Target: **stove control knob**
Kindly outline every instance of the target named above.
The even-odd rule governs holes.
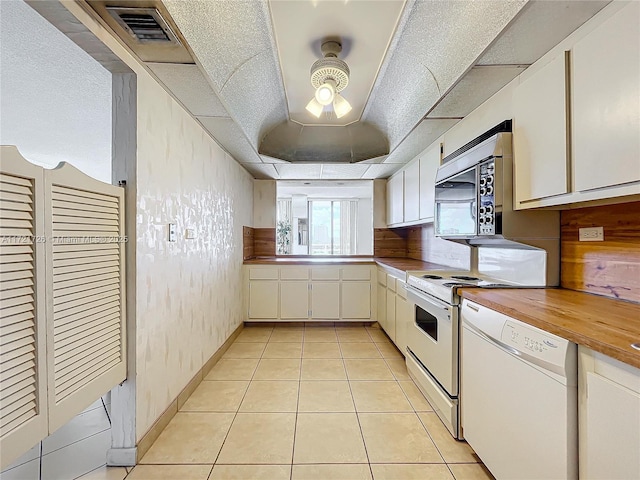
[[[480,191],[480,195],[483,196],[487,195],[487,188],[483,187],[481,187]]]
[[[492,214],[494,209],[493,205],[490,204],[485,206],[485,210],[487,214]]]

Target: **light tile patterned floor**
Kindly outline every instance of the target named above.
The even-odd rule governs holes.
[[[218,364],[214,367],[135,468],[126,476],[127,480],[154,479],[237,480],[313,480],[412,480],[484,480],[492,478],[466,443],[454,441],[407,374],[402,356],[380,329],[360,326],[287,326],[252,326],[245,328]],[[94,478],[123,478],[119,476],[107,477],[109,471],[95,472]]]

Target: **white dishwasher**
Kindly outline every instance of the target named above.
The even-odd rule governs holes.
[[[464,299],[461,313],[463,328],[461,343],[461,403],[463,436],[498,480],[515,480],[574,479],[578,477],[577,384],[577,348],[576,344]]]

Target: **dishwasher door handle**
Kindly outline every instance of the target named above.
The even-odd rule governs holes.
[[[494,344],[499,348],[519,357],[523,356],[522,352],[488,335],[477,327],[471,323],[465,322],[465,326],[470,330],[477,334],[482,338]]]

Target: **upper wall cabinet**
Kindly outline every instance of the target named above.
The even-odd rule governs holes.
[[[404,220],[404,172],[401,171],[389,179],[387,185],[387,221],[388,225],[393,225],[402,223]]]
[[[568,53],[563,52],[556,57],[541,69],[529,76],[525,72],[521,77],[521,82],[514,91],[514,156],[516,160],[515,171],[515,201],[517,207],[525,206],[528,201],[569,193],[568,177],[567,128],[567,77],[566,72]]]
[[[640,3],[630,3],[589,34],[576,43],[572,50],[573,82],[572,89],[573,111],[572,117],[573,133],[574,190],[582,191],[623,184],[640,180]]]
[[[420,216],[420,196],[421,192],[420,185],[420,161],[415,161],[408,166],[407,166],[404,172],[404,222],[413,222],[419,220]]]
[[[434,216],[435,196],[435,179],[438,168],[440,164],[440,145],[437,141],[424,153],[420,159],[420,207],[420,220],[433,221]]]

